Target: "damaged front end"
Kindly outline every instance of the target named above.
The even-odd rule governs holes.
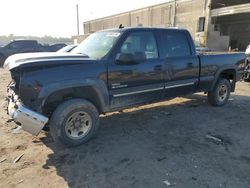
[[[11,83],[9,84],[7,88],[8,102],[8,110],[7,110],[9,115],[17,124],[22,126],[22,129],[32,134],[33,135],[38,135],[48,121],[47,117],[43,115],[24,105],[23,102],[20,97],[20,88],[21,76],[21,72],[18,68],[12,68],[8,67],[10,70],[11,75],[12,79]],[[7,62],[9,66],[11,58],[8,58],[5,63]],[[5,68],[7,68],[6,65]]]
[[[8,113],[11,118],[18,124],[22,126],[22,129],[32,134],[33,135],[38,135],[48,121],[48,119],[47,117],[32,110],[24,106],[18,95],[14,92],[13,87],[13,83],[8,86]]]

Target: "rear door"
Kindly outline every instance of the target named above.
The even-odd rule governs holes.
[[[161,44],[162,46],[161,51],[161,55],[164,61],[166,68],[165,96],[170,96],[183,95],[194,92],[197,86],[199,78],[199,62],[198,58],[192,48],[190,44],[192,41],[187,31],[181,30],[163,30],[161,33]]]
[[[157,41],[153,30],[145,30],[133,31],[133,30],[125,34],[124,32],[125,37],[121,41],[116,54],[115,53],[116,58],[118,54],[129,54],[135,56],[139,54],[141,60],[139,60],[134,64],[125,65],[123,64],[118,64],[115,59],[109,63],[108,74],[110,97],[111,104],[111,108],[117,108],[151,101],[160,99],[163,95],[164,89],[164,75],[165,73],[163,67],[164,63],[159,57],[159,51],[157,45]]]

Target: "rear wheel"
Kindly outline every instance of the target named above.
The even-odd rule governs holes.
[[[93,104],[88,101],[81,99],[73,99],[68,101],[67,101],[60,105],[55,111],[52,116],[50,123],[50,131],[53,138],[56,142],[58,141],[65,145],[70,147],[79,145],[85,143],[95,135],[99,126],[99,114],[97,110]]]
[[[230,96],[231,88],[230,82],[226,79],[219,79],[216,84],[212,91],[209,91],[207,97],[208,95],[208,101],[211,105],[216,106],[222,106],[226,104]]]

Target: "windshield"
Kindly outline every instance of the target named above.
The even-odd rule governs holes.
[[[92,34],[88,37],[80,44],[74,49],[73,48],[72,53],[77,53],[81,54],[86,55],[91,58],[99,59],[103,57],[109,52],[120,35],[120,33],[118,32],[100,32]]]

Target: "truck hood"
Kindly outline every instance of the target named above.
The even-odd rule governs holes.
[[[90,60],[87,56],[79,54],[67,53],[44,52],[40,52],[38,53],[25,53],[12,55],[7,58],[4,64],[4,68],[8,69],[10,70],[25,64],[30,64],[34,65],[35,63],[39,63],[39,64],[43,63],[47,63],[49,64],[52,62],[62,63],[66,63],[70,61],[77,61],[79,62],[81,60]]]

